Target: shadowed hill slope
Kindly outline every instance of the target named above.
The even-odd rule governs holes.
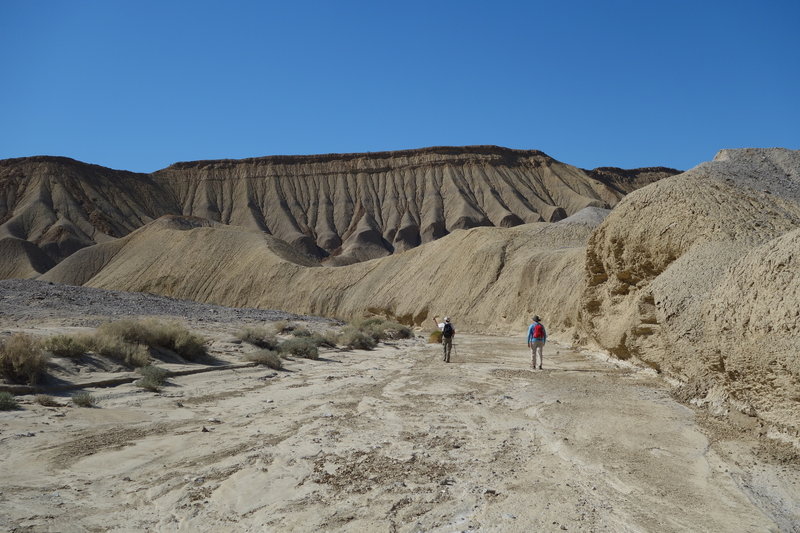
[[[452,314],[461,327],[485,331],[524,329],[527,318],[534,311],[567,328],[575,324],[583,272],[584,247],[591,230],[608,211],[587,207],[585,221],[579,215],[576,222],[534,223],[511,228],[479,228],[457,231],[436,241],[401,254],[341,267],[320,266],[280,241],[253,230],[170,217],[154,222],[122,239],[81,250],[41,277],[46,280],[130,291],[146,291],[174,297],[234,306],[273,308],[346,319],[373,313],[396,317],[406,324],[424,325],[433,314]]]
[[[393,152],[267,157],[263,158],[179,163],[150,175],[118,171],[63,158],[43,156],[0,161],[0,235],[30,242],[56,263],[81,248],[119,238],[163,215],[191,215],[263,232],[285,241],[300,251],[336,266],[383,256],[441,238],[454,230],[483,226],[509,227],[537,221],[556,221],[589,206],[607,208],[615,205],[626,192],[678,172],[663,168],[585,171],[556,161],[540,152],[482,146],[474,147],[445,147]],[[14,265],[2,267],[3,272],[32,275],[41,271],[41,260],[35,265],[17,253]]]
[[[590,238],[586,255],[587,287],[581,300],[581,327],[585,338],[623,359],[635,357],[687,383],[684,393],[702,403],[706,402],[723,411],[731,407],[759,416],[796,434],[800,427],[800,335],[798,316],[800,300],[800,152],[780,149],[722,150],[715,159],[685,173],[655,183],[627,196]]]

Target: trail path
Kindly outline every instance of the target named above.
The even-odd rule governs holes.
[[[792,531],[800,521],[797,466],[749,464],[749,444],[726,449],[724,443],[713,444],[697,422],[695,412],[671,400],[662,381],[650,373],[607,363],[554,344],[545,347],[545,371],[528,371],[529,354],[522,338],[458,335],[452,364],[440,361],[439,346],[416,341],[380,347],[377,351],[329,352],[319,361],[291,360],[285,373],[256,368],[182,376],[157,396],[128,385],[93,392],[102,398],[98,409],[46,408],[28,401],[23,412],[0,412],[0,528],[16,531],[522,531]]]

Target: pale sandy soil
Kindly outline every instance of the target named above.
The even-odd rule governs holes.
[[[320,361],[287,361],[287,371],[250,368],[177,377],[158,395],[129,385],[91,390],[100,400],[98,408],[45,408],[22,396],[24,410],[0,413],[0,528],[11,531],[565,531],[796,531],[800,518],[800,469],[779,451],[750,434],[708,419],[671,399],[664,381],[653,375],[548,343],[544,371],[528,371],[529,357],[523,338],[458,336],[453,364],[440,362],[439,347],[414,339],[370,351],[326,352]],[[246,347],[228,342],[229,332],[222,326],[203,331],[216,339],[211,350],[225,360],[237,360]]]

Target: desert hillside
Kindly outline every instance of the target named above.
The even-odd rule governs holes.
[[[15,239],[30,243],[4,243],[13,253],[4,256],[0,271],[4,277],[34,277],[79,249],[122,237],[163,215],[194,216],[262,232],[281,239],[302,252],[338,266],[406,250],[437,239],[453,231],[480,226],[510,227],[536,221],[557,221],[588,206],[611,208],[630,191],[678,172],[667,168],[650,168],[631,170],[607,168],[585,171],[557,161],[539,151],[523,151],[488,146],[431,148],[393,152],[266,157],[262,158],[179,163],[151,174],[118,171],[65,158],[41,156],[0,161],[0,240]]]
[[[722,150],[715,159],[680,175],[655,183],[627,196],[590,238],[586,254],[587,285],[579,306],[584,337],[622,359],[636,358],[685,383],[684,396],[724,412],[731,408],[766,420],[795,440],[800,429],[800,330],[797,322],[800,305],[800,152],[781,149]]]

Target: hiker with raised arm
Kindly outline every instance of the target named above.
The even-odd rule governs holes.
[[[443,356],[443,360],[446,364],[450,362],[450,357],[453,344],[453,339],[455,335],[455,329],[451,322],[450,317],[444,316],[444,322],[440,323],[438,321],[438,314],[433,317],[434,322],[442,333]]]
[[[543,349],[546,343],[547,336],[545,328],[543,324],[541,324],[539,315],[535,315],[532,319],[533,323],[528,327],[527,344],[531,351],[531,368],[535,370],[537,367],[537,358],[538,360],[538,369],[542,370],[543,353]]]

